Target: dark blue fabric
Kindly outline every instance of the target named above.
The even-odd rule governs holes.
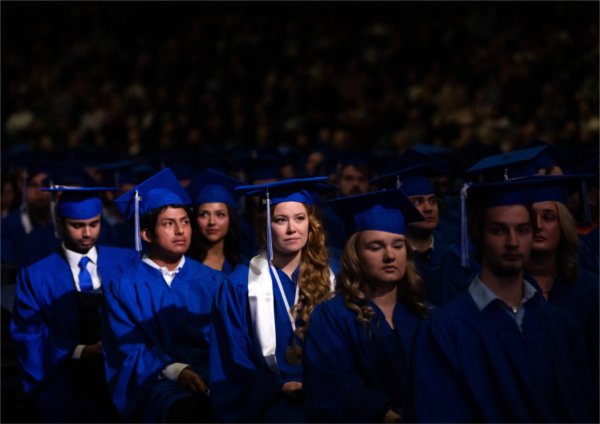
[[[178,399],[192,395],[189,391],[182,389],[173,381],[158,378],[166,366],[176,362],[190,364],[205,382],[209,382],[208,367],[208,356],[210,309],[214,294],[224,279],[224,274],[187,257],[185,264],[176,275],[169,287],[166,283],[160,271],[149,266],[139,259],[123,272],[122,277],[111,283],[106,292],[106,305],[103,323],[106,372],[114,404],[125,418],[137,421],[159,422],[164,420],[170,406]]]
[[[27,235],[21,221],[19,208],[1,220],[1,247],[0,252],[2,267],[7,266],[14,267],[17,271],[21,268],[32,264],[42,259],[56,251],[59,248],[61,241],[55,237],[54,231],[54,227],[51,223],[42,227],[32,220],[33,230]]]
[[[276,356],[280,374],[275,374],[267,365],[255,336],[251,319],[248,298],[248,265],[240,265],[229,277],[229,281],[223,284],[216,297],[211,322],[210,364],[211,370],[211,395],[218,418],[226,422],[249,422],[276,421],[283,422],[297,413],[295,404],[283,401],[281,387],[287,381],[302,381],[302,365],[291,365],[285,361],[285,352],[293,337],[289,316],[276,283],[273,281],[273,290],[275,314],[276,348]],[[295,287],[295,282],[288,278],[283,272],[279,272],[285,292],[292,306]]]
[[[586,235],[578,235],[579,243],[578,260],[581,268],[583,268],[597,275],[600,274],[599,243],[598,239],[598,227]]]
[[[21,270],[18,276],[16,297],[10,329],[16,356],[23,373],[23,386],[25,393],[32,395],[40,411],[41,416],[46,420],[71,421],[74,407],[72,380],[73,364],[70,358],[76,345],[83,344],[81,322],[78,312],[77,292],[69,264],[60,251],[51,255]],[[137,256],[136,251],[118,248],[98,246],[98,271],[104,286],[119,273],[122,267]]]
[[[436,231],[434,234],[434,248],[424,253],[415,252],[414,256],[414,260],[417,270],[423,281],[424,288],[427,301],[436,306],[440,306],[442,297],[441,274],[441,265],[443,257],[447,250],[450,242]]]
[[[407,408],[408,391],[407,387],[413,341],[420,320],[399,303],[395,307],[393,316],[394,330],[390,327],[380,309],[371,302],[370,306],[377,312],[366,327],[356,322],[356,313],[346,307],[341,294],[331,300],[316,306],[311,316],[311,324],[306,338],[304,362],[304,403],[307,421],[316,422],[381,422],[384,414],[388,408],[403,409]]]
[[[415,396],[415,422],[592,422],[594,403],[590,369],[587,361],[585,333],[577,322],[554,305],[545,301],[538,295],[527,302],[521,331],[496,300],[480,312],[467,291],[456,297],[425,322],[416,339],[414,357],[414,383],[412,390]]]
[[[438,306],[444,305],[457,295],[466,291],[470,283],[479,272],[482,267],[474,257],[474,246],[469,242],[469,261],[468,265],[464,267],[461,265],[460,242],[447,245],[440,264],[440,297]]]

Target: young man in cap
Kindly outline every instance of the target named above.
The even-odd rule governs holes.
[[[587,355],[585,335],[577,321],[563,310],[545,300],[534,284],[526,279],[524,271],[532,249],[536,218],[530,206],[532,187],[548,184],[548,176],[472,186],[468,193],[474,213],[469,223],[470,234],[481,264],[481,270],[470,283],[468,290],[458,295],[435,313],[418,334],[414,351],[415,365],[414,370],[415,422],[591,422],[598,405],[593,399],[591,372]]]
[[[213,295],[224,279],[223,274],[185,256],[190,246],[192,234],[191,200],[169,168],[165,168],[115,200],[124,216],[136,222],[136,248],[142,250],[141,241],[145,242],[145,252],[142,258],[135,261],[110,286],[106,293],[106,306],[104,318],[104,343],[106,359],[107,379],[114,403],[124,419],[133,421],[160,422],[214,422],[208,387],[208,355],[210,312]]]
[[[57,225],[63,241],[59,251],[21,270],[17,279],[16,297],[10,330],[15,353],[23,372],[23,385],[25,393],[30,396],[36,407],[40,420],[44,422],[103,422],[115,420],[117,416],[106,387],[100,330],[100,309],[102,302],[102,296],[107,284],[116,276],[121,266],[136,256],[136,251],[98,245],[97,240],[100,234],[102,203],[100,192],[108,188],[82,188],[59,187],[45,190],[62,192],[56,207]]]

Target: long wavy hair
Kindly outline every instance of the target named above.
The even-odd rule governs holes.
[[[358,250],[361,232],[356,232],[347,241],[341,257],[341,269],[337,281],[337,292],[343,295],[345,304],[350,310],[356,313],[358,322],[366,326],[375,315],[373,308],[369,306],[367,297],[364,290],[365,285],[370,284],[366,276],[358,254]],[[406,246],[407,262],[405,275],[398,283],[397,293],[398,299],[408,310],[423,318],[428,315],[429,309],[425,301],[422,280],[417,271],[414,263],[412,250]]]
[[[296,334],[302,341],[310,324],[310,315],[316,305],[331,297],[330,273],[327,248],[325,242],[325,233],[322,223],[318,218],[315,206],[304,205],[308,214],[309,226],[307,244],[301,250],[301,262],[298,280],[299,294],[297,303],[292,308],[292,312],[297,319]],[[266,250],[266,211],[262,211],[257,222],[259,243],[262,248]],[[275,206],[271,206],[272,214]]]
[[[573,281],[577,279],[579,266],[578,257],[579,241],[576,230],[576,223],[575,219],[569,210],[567,206],[560,202],[555,202],[557,207],[559,224],[561,235],[557,250],[557,267],[559,275],[563,276],[568,281]]]
[[[237,212],[231,206],[226,205],[229,217],[229,227],[224,239],[224,255],[226,260],[233,266],[235,266],[242,262],[240,250],[240,235],[239,218]],[[189,256],[201,262],[204,261],[212,244],[201,234],[197,220],[198,212],[201,205],[197,205],[194,209],[194,235],[192,239],[192,246],[190,249]]]

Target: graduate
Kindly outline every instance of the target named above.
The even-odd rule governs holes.
[[[530,259],[526,269],[536,283],[545,299],[573,314],[581,324],[587,336],[588,344],[589,362],[593,370],[591,374],[595,379],[594,390],[596,394],[593,398],[598,399],[598,390],[599,326],[599,291],[598,276],[578,264],[579,239],[575,220],[568,208],[568,181],[578,181],[586,177],[582,175],[565,175],[556,177],[548,176],[548,183],[532,190],[532,204],[537,220]],[[598,414],[592,421],[598,422]],[[594,409],[598,413],[598,403]]]
[[[225,422],[303,422],[302,397],[302,347],[305,333],[310,324],[310,315],[315,305],[331,296],[334,285],[334,273],[329,267],[323,227],[316,215],[312,192],[329,189],[326,176],[302,179],[290,179],[259,185],[238,187],[244,194],[260,196],[265,201],[261,215],[262,227],[258,229],[258,234],[264,234],[261,241],[264,252],[250,260],[249,265],[240,265],[222,286],[216,298],[211,321],[210,365],[211,396],[218,419]]]
[[[56,206],[56,223],[63,241],[58,251],[21,270],[18,276],[16,294],[10,331],[16,356],[23,373],[23,391],[32,398],[41,422],[109,422],[118,418],[108,394],[105,380],[100,325],[100,310],[106,285],[118,274],[120,268],[137,256],[134,250],[97,245],[97,241],[101,230],[102,203],[100,194],[106,187],[57,187],[42,190],[61,193]]]
[[[112,282],[106,293],[106,305],[103,323],[107,379],[114,404],[126,421],[163,422],[214,422],[209,396],[208,354],[210,307],[214,294],[224,278],[222,273],[185,256],[192,238],[190,199],[169,168],[165,168],[115,200],[124,216],[135,221],[139,237],[136,241],[137,250],[141,250],[140,241],[145,242],[145,254],[123,271],[121,277]]]
[[[444,171],[434,158],[428,158],[423,154],[419,154],[423,162],[417,164],[396,169],[371,181],[371,183],[383,188],[399,187],[422,215],[424,219],[414,222],[408,223],[406,235],[409,247],[414,251],[413,260],[422,279],[427,300],[434,305],[441,305],[441,286],[440,267],[443,256],[451,242],[439,229],[441,210],[439,197],[430,179],[433,177],[443,175]]]
[[[466,291],[458,295],[425,321],[417,336],[414,354],[414,368],[415,422],[592,422],[598,399],[593,400],[592,378],[586,348],[586,335],[577,320],[555,305],[546,301],[534,283],[526,279],[524,272],[531,253],[537,219],[531,207],[531,191],[547,182],[549,177],[538,176],[470,186],[466,203],[472,213],[469,220],[469,232],[482,269],[470,283]]]
[[[19,188],[22,194],[22,204],[1,220],[1,242],[0,257],[3,270],[3,276],[8,276],[7,269],[12,271],[10,278],[14,283],[14,278],[20,269],[44,258],[55,251],[60,246],[61,242],[55,235],[55,229],[52,222],[51,201],[51,194],[40,190],[40,188],[47,187],[46,181],[57,168],[55,164],[44,161],[29,164],[24,168],[18,182]]]
[[[421,279],[417,273],[412,258],[413,253],[406,241],[407,223],[422,220],[422,216],[400,189],[391,189],[338,199],[330,202],[331,207],[342,216],[353,218],[353,234],[349,239],[342,254],[341,271],[337,278],[338,292],[334,298],[315,307],[306,339],[304,354],[304,403],[307,420],[313,422],[400,422],[409,403],[408,380],[413,339],[420,321],[428,315],[429,307],[425,302]]]
[[[559,164],[560,154],[566,154],[565,152],[550,145],[543,143],[541,145],[485,157],[470,167],[466,172],[465,177],[466,181],[461,191],[461,196],[464,197],[469,186],[474,183],[496,182],[531,176],[558,176],[563,174],[562,168]],[[473,257],[473,247],[469,240],[461,236],[460,241],[451,244],[447,249],[442,259],[440,268],[441,282],[441,304],[444,304],[458,294],[466,290],[470,281],[480,270],[481,264]],[[580,265],[587,268],[589,264],[593,264],[593,253],[587,248],[587,244],[579,242],[578,256]],[[463,229],[466,225],[466,213],[461,212],[461,235],[468,233]],[[590,265],[589,270],[597,274],[597,261],[594,265]]]
[[[228,274],[239,264],[244,261],[240,251],[240,233],[238,207],[237,203],[240,197],[240,193],[235,191],[235,187],[244,185],[243,182],[211,168],[208,168],[192,179],[186,190],[193,200],[194,210],[194,215],[198,225],[198,231],[193,238],[189,256],[212,268]]]

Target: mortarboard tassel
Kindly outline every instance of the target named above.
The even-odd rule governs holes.
[[[269,262],[271,262],[273,258],[272,236],[271,223],[271,213],[270,209],[271,203],[268,189],[267,187],[266,196],[266,200],[267,216],[266,220],[267,220],[266,224],[267,234],[267,257]]]
[[[140,232],[140,226],[139,207],[140,197],[137,189],[134,196],[134,214],[135,236],[135,250],[140,253],[142,249],[141,243]]]
[[[52,224],[54,228],[54,234],[57,239],[59,240],[60,236],[56,223],[56,211],[57,195],[55,192],[51,192],[50,209],[50,215]],[[56,187],[51,180],[49,183],[49,187],[52,188]]]
[[[467,218],[466,205],[467,193],[469,188],[472,184],[467,182],[463,186],[460,193],[461,205],[461,264],[464,268],[468,265],[469,261],[469,248],[468,231]]]
[[[22,194],[21,199],[20,214],[21,222],[24,228],[25,234],[30,234],[33,230],[33,226],[30,219],[28,211],[27,198],[27,188],[28,174],[26,169],[23,175],[22,186]]]

